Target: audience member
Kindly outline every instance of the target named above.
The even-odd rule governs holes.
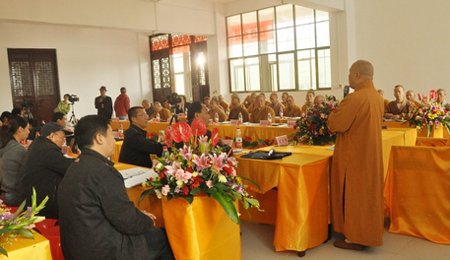
[[[205,104],[208,109],[210,109],[210,97],[209,96],[205,96],[204,99],[203,103]]]
[[[232,93],[231,96],[231,100],[230,98],[231,101],[228,108],[229,108],[230,111],[234,108],[232,102],[233,98],[238,97],[240,101],[239,95],[235,93]]]
[[[68,94],[64,94],[63,99],[63,100],[58,103],[57,107],[55,112],[60,112],[64,114],[65,114],[69,113],[70,109],[70,105],[71,105],[69,102],[70,95]]]
[[[301,111],[302,114],[307,112],[308,109],[313,107],[314,104],[315,94],[314,90],[308,90],[306,94],[306,101],[304,105],[302,106]]]
[[[415,100],[415,96],[416,96],[414,92],[415,91],[410,90],[406,92],[406,99],[417,107],[420,107],[421,105],[419,101]]]
[[[152,115],[154,113],[154,109],[152,103],[151,105],[147,99],[144,99],[142,102],[142,108],[143,106],[147,114],[148,115]]]
[[[190,105],[190,103],[188,102],[186,102],[186,96],[182,95],[179,95],[181,102],[178,103],[176,107],[176,114],[184,114]]]
[[[284,111],[284,116],[289,117],[297,117],[301,116],[302,113],[300,108],[299,106],[295,104],[294,98],[292,96],[288,96],[287,101],[287,106]]]
[[[164,107],[165,108],[171,112],[173,111],[171,111],[172,107],[171,104],[170,104],[168,99],[165,99],[163,103]]]
[[[120,88],[120,93],[121,93],[116,99],[114,103],[114,110],[117,118],[118,116],[119,120],[126,120],[128,112],[128,111],[130,108],[130,100],[127,94],[126,93],[126,89],[127,88],[124,87]]]
[[[239,118],[239,113],[241,113],[243,118],[243,122],[248,122],[249,120],[249,114],[244,105],[240,103],[240,99],[238,96],[234,96],[232,99],[231,104],[232,109],[230,111],[229,120],[238,120]]]
[[[314,105],[317,106],[323,106],[325,103],[325,97],[322,95],[317,95],[314,99]]]
[[[383,153],[381,129],[383,114],[383,100],[377,93],[373,83],[373,67],[369,62],[360,60],[356,62],[350,67],[349,80],[350,85],[355,91],[343,99],[335,111],[329,116],[328,123],[329,129],[337,133],[337,137],[332,164],[331,183],[331,196],[332,222],[335,231],[345,235],[345,240],[338,240],[334,242],[334,246],[345,249],[361,250],[366,246],[381,246],[383,242],[383,228],[384,224],[383,205]]]
[[[41,136],[37,137],[31,145],[25,157],[22,167],[20,168],[21,176],[19,190],[21,199],[27,199],[27,205],[31,207],[31,202],[30,198],[32,194],[32,188],[35,187],[37,194],[37,201],[38,205],[47,195],[49,197],[44,209],[39,212],[47,218],[58,218],[58,205],[56,200],[56,196],[59,184],[64,176],[67,169],[74,160],[67,158],[61,153],[61,148],[65,141],[65,134],[72,134],[72,132],[66,130],[60,125],[54,122],[49,122],[42,127]]]
[[[115,140],[108,120],[103,117],[93,115],[82,118],[78,123],[75,132],[76,140],[83,153],[69,168],[64,179],[61,183],[58,195],[60,218],[61,245],[65,259],[174,259],[166,234],[164,229],[157,229],[153,227],[156,218],[153,214],[137,209],[129,198],[121,175],[107,158],[113,155],[115,150]],[[145,113],[144,109],[140,108],[141,112]]]
[[[445,106],[449,103],[445,100],[446,94],[445,90],[441,88],[437,90],[438,98],[438,102],[441,106]]]
[[[215,114],[219,115],[218,116],[218,121],[221,122],[225,121],[227,118],[227,116],[225,112],[219,107],[219,102],[218,98],[214,96],[211,100],[210,103],[210,107],[209,114],[212,119],[215,120]]]
[[[271,115],[273,121],[275,118],[275,113],[272,108],[266,105],[265,104],[264,95],[260,95],[256,97],[255,107],[250,117],[250,122],[253,123],[258,123],[262,120],[267,120],[268,118],[268,114],[272,114]]]
[[[387,111],[387,107],[390,102],[389,100],[384,98],[384,91],[381,89],[378,90],[379,95],[383,98],[384,105],[384,109],[386,109],[383,111]]]
[[[40,135],[40,130],[41,132],[42,127],[37,119],[33,118],[28,120],[29,131],[28,140],[33,140]]]
[[[163,145],[152,140],[147,139],[147,131],[144,129],[147,127],[148,117],[143,107],[135,106],[128,111],[128,116],[130,123],[130,127],[125,131],[123,144],[121,150],[119,158],[119,162],[120,162],[152,168],[152,162],[149,154],[155,154],[159,157],[162,155]],[[155,109],[157,103],[160,108],[159,102],[155,102]]]
[[[411,103],[407,100],[406,99],[404,90],[403,86],[399,85],[397,85],[394,89],[394,95],[396,99],[396,100],[390,102],[388,105],[384,115],[385,118],[391,118],[395,120],[399,120],[402,119],[407,118],[409,110],[409,107],[411,107]]]
[[[267,100],[266,101],[266,97],[265,94],[261,92],[261,93],[258,95],[263,96],[264,100],[266,106],[270,106],[271,102]]]
[[[0,121],[1,121],[3,125],[8,125],[8,119],[11,115],[11,113],[7,111],[4,111],[0,116]]]
[[[29,107],[24,104],[22,106],[21,114],[20,116],[24,118],[27,121],[32,118],[34,118],[33,114],[31,112]]]
[[[169,120],[172,116],[171,111],[170,113],[169,109],[162,107],[159,101],[155,101],[153,106],[154,112],[150,117],[150,119],[157,118],[158,113],[159,115],[161,120]]]
[[[13,108],[11,112],[10,116],[22,116],[22,109],[18,108]]]
[[[225,113],[229,108],[229,104],[224,100],[222,95],[219,95],[218,98],[219,104],[222,108]]]
[[[27,139],[29,133],[28,124],[24,118],[17,116],[12,116],[9,121],[9,127],[5,125],[0,128],[0,154],[1,162],[0,166],[1,178],[2,199],[6,205],[14,207],[19,207],[22,201],[18,190],[20,178],[20,168],[23,163],[26,153],[26,148],[20,144],[22,141]]]
[[[198,101],[193,103],[188,107],[187,122],[190,126],[191,125],[194,119],[199,119],[203,121],[205,124],[207,128],[208,126],[211,118],[208,112],[208,109],[205,104]],[[211,133],[208,129],[206,135],[209,137],[207,138],[211,138]]]
[[[247,95],[247,96],[244,101],[244,103],[243,103],[246,108],[249,109],[249,108],[256,100],[256,93],[252,93],[251,95]],[[250,110],[249,113],[251,113]]]
[[[276,93],[272,93],[270,96],[270,98],[271,104],[269,105],[274,111],[276,116],[278,116],[280,115],[280,111],[282,111],[284,110],[284,106],[278,101],[278,95]]]
[[[106,95],[107,90],[105,86],[103,86],[99,89],[100,93],[100,96],[96,97],[95,100],[95,107],[97,110],[97,115],[100,115],[106,117],[107,119],[111,119],[113,110],[112,105],[112,101],[110,97]]]
[[[249,106],[248,104],[247,109],[247,111],[250,113],[252,113],[255,107],[256,99],[257,96],[256,93],[252,93],[250,96]]]
[[[281,102],[284,107],[288,106],[287,105],[287,97],[290,95],[286,92],[283,92],[282,97],[281,95],[282,99],[282,102]]]
[[[51,120],[56,123],[60,125],[64,128],[66,127],[67,123],[67,119],[65,114],[61,112],[57,112],[55,113],[54,113]]]

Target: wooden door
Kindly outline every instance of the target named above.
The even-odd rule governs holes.
[[[24,102],[30,103],[30,111],[39,121],[43,120],[47,122],[51,121],[54,109],[57,105],[60,99],[59,83],[57,70],[56,53],[56,49],[8,49],[8,55],[10,71],[11,87],[14,108],[15,107],[21,108]]]
[[[153,97],[154,101],[158,101],[162,104],[168,95],[172,94],[172,83],[171,68],[169,54],[169,49],[161,50],[156,52],[152,52],[151,60],[153,84]]]

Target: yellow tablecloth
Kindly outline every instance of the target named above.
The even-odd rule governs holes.
[[[391,220],[389,232],[409,235],[424,238],[437,243],[450,244],[450,194],[449,190],[450,184],[450,147],[426,147],[394,146],[391,154],[388,173],[386,178],[384,192],[385,206],[388,210],[388,215]]]
[[[430,137],[441,138],[449,138],[449,134],[447,130],[441,125],[439,125],[437,129],[433,127]],[[407,122],[383,122],[382,126],[387,126],[389,130],[389,128],[403,128],[416,129],[413,127],[409,127],[409,123]],[[420,137],[427,137],[427,129],[424,129],[420,132],[417,130],[417,136]]]
[[[140,195],[145,188],[137,186],[132,188],[127,189],[128,195],[138,208],[153,213],[157,218],[156,225],[159,227],[164,226],[166,230],[173,251],[176,259],[241,259],[240,227],[229,219],[221,206],[213,199],[206,196],[197,196],[191,205],[183,198],[167,201],[166,199],[160,200],[153,196],[148,196],[140,203],[138,203]],[[127,169],[135,166],[119,163],[114,165],[117,170]]]
[[[50,260],[52,259],[49,240],[48,240],[37,232],[33,232],[34,236],[34,239],[30,239],[19,236],[12,244],[8,244],[4,246],[5,249],[8,253],[9,258],[3,255],[0,255],[0,259],[28,260]]]
[[[257,125],[249,126],[251,125],[232,126],[228,124],[224,124],[214,125],[212,124],[208,126],[209,131],[216,127],[217,127],[219,131],[219,137],[222,138],[228,137],[235,138],[237,128],[239,127],[241,129],[242,137],[246,137],[246,136],[250,137],[253,141],[257,141],[258,139],[267,140],[265,139],[273,140],[277,136],[288,135],[296,131],[292,128],[275,126],[264,127]]]
[[[168,122],[161,122],[157,123],[153,122],[148,122],[147,127],[144,129],[149,133],[154,133],[158,134],[160,130],[164,130],[167,128],[168,124]],[[128,129],[130,125],[130,122],[128,121],[119,121],[117,122],[110,122],[111,128],[114,130],[118,130],[119,126],[119,124],[122,124],[124,131]]]

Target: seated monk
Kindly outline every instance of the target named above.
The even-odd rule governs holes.
[[[227,119],[227,115],[226,114],[219,106],[219,102],[218,98],[214,96],[213,98],[212,96],[210,103],[210,107],[211,107],[208,113],[209,113],[210,117],[215,121],[215,115],[217,112],[219,122],[222,122],[226,120]]]
[[[203,102],[209,110],[210,108],[210,97],[209,96],[205,96],[204,98],[204,102]]]
[[[238,120],[239,116],[239,113],[241,113],[243,118],[243,122],[248,122],[249,120],[249,114],[244,105],[240,103],[240,99],[238,96],[234,96],[232,99],[230,107],[232,107],[230,111],[229,120]]]
[[[325,97],[322,95],[317,95],[314,99],[314,105],[317,106],[321,106],[322,104],[322,107],[325,103]]]
[[[265,103],[266,106],[270,106],[271,102],[270,104],[270,101],[267,101],[266,98],[265,94],[261,92],[259,95],[263,96]]]
[[[230,98],[231,101],[229,105],[230,112],[234,107],[232,102],[233,98],[238,97],[240,99],[238,95],[236,93],[232,93],[234,94],[231,94],[231,100]],[[245,108],[245,105],[244,106]]]
[[[404,90],[403,86],[399,85],[397,85],[394,89],[394,95],[396,99],[396,100],[392,101],[388,104],[387,109],[385,112],[384,117],[389,119],[390,118],[397,120],[403,119],[408,117],[409,109],[413,105],[407,100],[406,99]]]
[[[446,93],[444,89],[438,89],[437,92],[438,96],[438,100],[437,100],[438,102],[442,107],[448,105],[448,103],[445,99],[446,95]]]
[[[410,90],[406,92],[406,96],[407,100],[414,104],[416,107],[420,107],[421,105],[421,103],[419,101],[415,100],[415,96],[416,96],[414,92],[415,91]]]
[[[271,104],[269,105],[274,111],[276,116],[278,116],[280,115],[280,111],[284,110],[284,106],[278,101],[278,95],[276,93],[272,93],[270,96],[270,98]]]
[[[272,108],[268,107],[270,106],[265,105],[265,101],[263,96],[261,95],[260,95],[256,98],[255,107],[251,115],[250,120],[251,123],[258,123],[262,120],[267,120],[268,115],[270,112],[273,121],[275,118],[275,113]]]
[[[384,101],[384,108],[386,112],[387,108],[387,107],[390,102],[389,100],[384,98],[384,91],[381,89],[379,89],[378,92],[383,99]]]
[[[252,113],[254,108],[255,108],[256,98],[256,94],[254,93],[253,92],[250,96],[250,102],[248,106],[246,104],[247,111],[250,113]]]
[[[304,105],[303,105],[301,109],[302,115],[304,112],[305,114],[308,109],[308,108],[312,108],[314,103],[315,94],[314,90],[309,90],[306,94],[306,101]]]
[[[292,96],[288,96],[287,100],[287,104],[288,104],[284,111],[284,116],[289,117],[297,117],[301,116],[301,108],[297,105],[296,105]]]
[[[163,120],[167,120],[171,118],[172,116],[171,112],[167,108],[163,108],[160,103],[161,102],[155,101],[153,106],[154,110],[154,113],[150,116],[150,120],[151,119],[157,118],[158,113],[159,113],[160,119]]]
[[[225,101],[224,100],[222,95],[219,95],[218,98],[219,104],[223,110],[223,111],[227,111],[229,108],[229,104]]]
[[[282,95],[282,102],[281,102],[284,107],[288,106],[287,105],[287,97],[290,95],[286,92],[285,91]]]

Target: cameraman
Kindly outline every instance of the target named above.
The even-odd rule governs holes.
[[[70,96],[67,92],[66,94],[64,94],[63,100],[59,102],[55,112],[60,112],[64,114],[67,114],[70,110],[70,104],[69,100]]]

